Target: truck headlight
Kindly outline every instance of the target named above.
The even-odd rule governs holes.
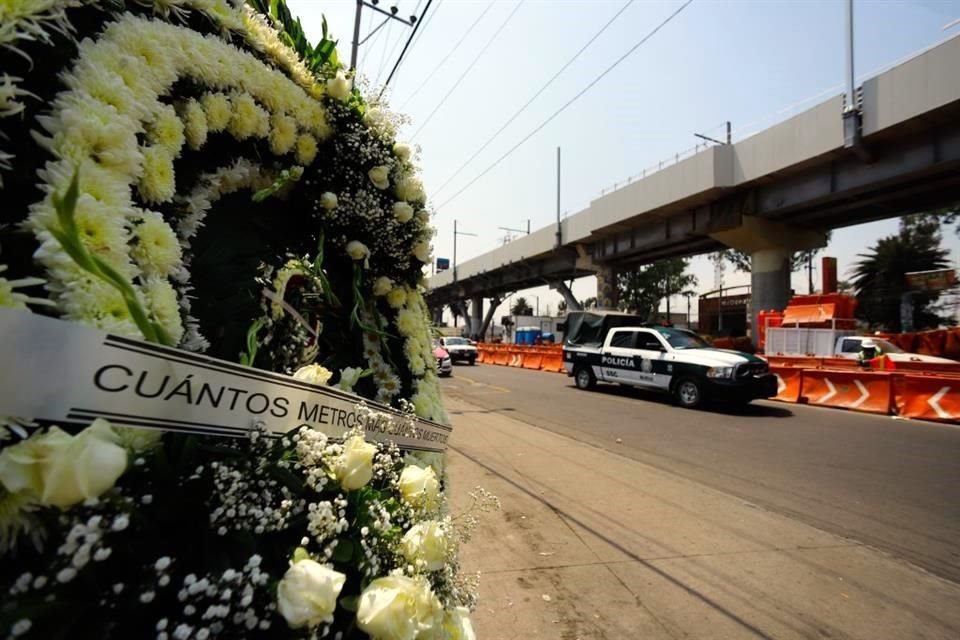
[[[731,378],[733,374],[733,367],[712,367],[707,369],[706,376],[709,378]]]

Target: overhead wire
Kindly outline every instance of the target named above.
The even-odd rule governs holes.
[[[407,98],[398,108],[398,112],[402,110],[418,92],[426,85],[449,58],[455,52],[494,5],[496,0],[492,0],[487,6],[468,28],[453,47],[447,53],[434,67],[421,83]]]
[[[417,44],[443,3],[443,0],[437,0],[436,6],[434,8],[426,17],[419,30],[419,31],[415,28],[410,40],[409,47],[412,50]],[[400,64],[399,59],[394,72],[394,78],[399,78]],[[422,16],[426,14],[426,7]],[[401,56],[403,56],[403,52],[401,52]]]
[[[504,22],[499,26],[492,36],[457,80],[410,138],[411,142],[419,134],[450,96],[467,76],[486,51],[494,42],[506,26],[512,19],[526,0],[521,0],[515,6]]]
[[[545,91],[594,41],[621,16],[634,0],[628,0],[562,67],[518,110],[476,151],[436,190],[438,194],[455,178],[478,156]]]
[[[398,36],[394,42],[393,46],[382,62],[376,78],[376,84],[379,84],[380,77],[382,76],[384,70],[389,62],[394,56],[396,50],[403,38],[405,31],[399,31]],[[418,0],[418,1],[414,8],[412,15],[416,15],[423,0]],[[408,23],[407,26],[412,26],[416,27]],[[384,51],[386,52],[386,47]]]
[[[454,194],[437,207],[438,211],[455,199],[492,170],[515,151],[586,93],[617,66],[630,55],[675,18],[693,2],[693,0],[688,0],[662,21],[581,90],[506,152]]]
[[[390,81],[394,76],[402,62],[404,57],[421,27],[424,17],[427,13],[433,1],[434,0],[428,0],[426,5],[415,25],[405,45],[385,82],[381,88],[378,98],[382,97]],[[419,7],[419,1],[417,6]]]

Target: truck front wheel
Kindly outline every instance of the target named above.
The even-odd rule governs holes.
[[[580,389],[585,390],[589,390],[594,388],[596,384],[596,379],[589,367],[581,366],[576,371],[574,375],[576,386]]]
[[[684,378],[677,383],[674,392],[677,401],[683,408],[694,408],[700,405],[702,401],[702,393],[701,386],[695,379],[689,378]]]

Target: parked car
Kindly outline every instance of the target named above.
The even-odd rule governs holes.
[[[433,355],[437,358],[438,368],[438,372],[440,376],[445,377],[451,376],[453,371],[452,362],[449,353],[439,343],[439,341],[433,340]]]
[[[440,344],[449,354],[453,362],[466,362],[471,365],[474,365],[478,356],[478,351],[476,346],[472,344],[470,340],[460,337],[440,337]]]

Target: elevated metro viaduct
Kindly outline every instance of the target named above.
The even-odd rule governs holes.
[[[514,291],[546,284],[560,291],[572,310],[579,306],[563,281],[590,275],[598,276],[598,306],[609,309],[617,306],[616,272],[664,258],[702,254],[730,246],[751,253],[754,327],[759,310],[785,307],[790,293],[790,257],[793,251],[825,246],[825,231],[941,206],[960,199],[960,43],[959,36],[930,49],[864,82],[856,91],[852,106],[841,93],[798,115],[735,144],[714,146],[592,201],[585,210],[430,278],[427,299],[435,313],[450,304],[469,320],[468,331],[482,335],[503,298]],[[484,298],[491,299],[486,315],[483,311]]]

